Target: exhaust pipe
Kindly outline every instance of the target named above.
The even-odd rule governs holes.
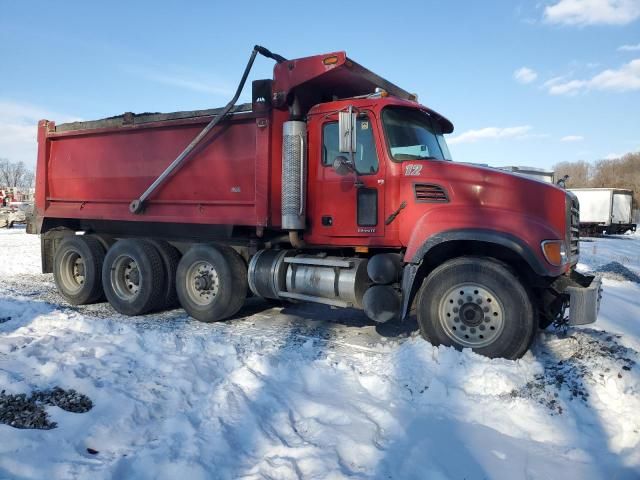
[[[282,228],[288,230],[305,230],[306,207],[305,203],[306,193],[306,123],[302,121],[286,121],[283,125],[282,170],[282,189],[281,193],[282,199]]]

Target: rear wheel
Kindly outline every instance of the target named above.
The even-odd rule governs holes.
[[[149,242],[156,248],[162,259],[164,268],[166,275],[165,293],[163,305],[162,309],[169,309],[177,307],[179,304],[176,289],[176,281],[177,269],[181,256],[179,251],[167,242],[162,240],[150,239]]]
[[[63,239],[55,252],[53,266],[54,279],[59,292],[71,305],[80,305],[93,303],[101,299],[103,295],[102,282],[102,271],[105,254],[105,249],[96,239],[85,236],[69,235]]]
[[[458,348],[471,348],[477,353],[490,357],[519,358],[527,351],[536,331],[535,312],[526,289],[509,269],[497,262],[487,258],[471,257],[462,257],[448,261],[434,270],[426,279],[418,295],[418,319],[422,335],[434,345],[446,345]]]
[[[149,241],[134,239],[118,240],[109,250],[105,258],[102,275],[105,294],[109,302],[117,312],[127,315],[140,315],[161,309],[164,303],[166,278],[162,260],[156,248]]]
[[[178,265],[176,287],[180,303],[190,316],[200,321],[209,322],[223,320],[235,314],[241,307],[246,297],[247,285],[247,271],[242,259],[232,248],[219,246],[198,245],[193,247],[183,256]]]

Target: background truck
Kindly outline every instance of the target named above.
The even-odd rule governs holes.
[[[139,115],[130,113],[101,120],[58,125],[45,119],[39,122],[35,214],[29,221],[28,232],[41,234],[43,272],[53,272],[59,292],[73,305],[108,300],[116,311],[133,316],[180,305],[194,318],[208,323],[235,316],[249,294],[276,300],[309,302],[362,309],[375,322],[403,319],[414,305],[421,332],[431,343],[470,348],[483,355],[517,358],[526,352],[538,327],[563,320],[567,306],[572,325],[596,321],[600,278],[581,275],[573,269],[578,259],[578,205],[574,195],[558,187],[497,170],[452,162],[444,136],[454,130],[450,120],[418,102],[415,96],[359,65],[341,52],[288,60],[256,45],[232,101],[222,109]],[[257,53],[276,60],[272,79],[253,81],[251,104],[235,105]]]
[[[539,180],[548,183],[555,183],[555,172],[551,170],[547,170],[539,168],[522,166],[506,166],[504,167],[497,167],[501,170],[507,171],[515,173]]]
[[[579,188],[570,190],[578,198],[580,205],[580,229],[583,234],[618,234],[636,230],[636,225],[633,221],[632,210],[633,191],[625,189],[611,188]]]

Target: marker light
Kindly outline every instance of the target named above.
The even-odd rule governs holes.
[[[560,240],[548,240],[541,243],[542,250],[548,262],[555,266],[559,266],[563,265],[568,262],[566,247],[564,241]]]
[[[323,64],[326,65],[335,65],[338,61],[338,56],[334,55],[333,56],[325,57],[323,60]]]
[[[379,87],[376,87],[375,90],[375,94],[382,98],[387,97],[389,95],[387,91]]]

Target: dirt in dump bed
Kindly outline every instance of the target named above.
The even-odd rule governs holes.
[[[57,132],[97,129],[102,128],[111,128],[174,120],[179,120],[218,115],[223,111],[223,107],[211,109],[173,112],[167,113],[152,112],[138,113],[126,112],[123,114],[96,120],[72,122],[56,125],[55,130]],[[230,113],[240,113],[249,112],[253,109],[251,103],[237,105],[231,109]]]

